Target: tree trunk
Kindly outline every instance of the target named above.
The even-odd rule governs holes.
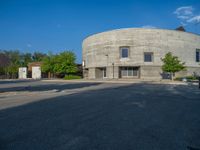
[[[174,77],[175,73],[171,73],[171,80],[174,81]]]
[[[49,71],[48,73],[48,79],[52,78],[51,77],[51,73]]]
[[[173,73],[171,71],[170,75],[171,77],[171,81],[175,80],[173,78]]]

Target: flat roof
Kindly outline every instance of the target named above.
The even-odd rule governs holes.
[[[92,36],[93,36],[104,33],[108,32],[117,31],[123,30],[134,29],[139,29],[142,30],[140,29],[149,30],[157,30],[172,31],[182,33],[192,34],[193,35],[200,36],[200,34],[189,32],[185,31],[181,31],[174,29],[169,29],[155,28],[140,28],[135,27],[131,28],[122,28],[110,30],[100,32],[89,35],[84,38],[83,41]]]

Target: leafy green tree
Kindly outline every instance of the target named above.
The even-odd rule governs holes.
[[[6,75],[7,73],[7,67],[9,66],[10,62],[9,58],[8,57],[4,52],[5,51],[0,50],[0,75]]]
[[[15,51],[5,51],[5,53],[8,57],[10,61],[10,62],[7,68],[7,72],[11,77],[12,78],[16,78],[18,73],[18,69],[20,66],[20,52],[17,50],[13,50]]]
[[[164,56],[166,57],[162,59],[163,63],[164,63],[162,67],[162,69],[165,73],[166,72],[170,73],[171,77],[171,80],[173,80],[173,76],[175,76],[175,73],[185,69],[186,67],[183,65],[186,63],[183,63],[179,60],[177,56],[173,56],[171,52],[168,53]]]
[[[77,72],[77,66],[75,62],[76,61],[76,57],[74,53],[71,51],[65,51],[56,56],[56,64],[54,69],[56,73],[60,73],[70,75],[68,74],[73,74]]]
[[[28,63],[32,62],[33,61],[32,58],[32,54],[30,53],[23,53],[21,54],[20,55],[20,66],[23,67],[28,67]]]
[[[65,74],[70,75],[68,74],[73,74],[77,72],[77,67],[75,61],[76,61],[76,57],[74,53],[70,51],[65,51],[57,55],[53,55],[51,54],[44,58],[42,62],[43,62],[42,67],[42,71],[44,72],[48,72],[48,74]],[[48,75],[49,77],[51,76],[49,75]]]
[[[5,67],[9,65],[10,61],[7,55],[2,51],[0,51],[0,67]]]
[[[23,55],[23,65],[27,67],[29,65],[27,64],[33,61],[32,58],[32,54],[30,53],[26,53],[24,54]]]
[[[43,58],[42,63],[42,69],[41,67],[42,71],[43,72],[49,73],[48,74],[48,78],[50,78],[52,73],[54,73],[55,61],[55,56],[50,53],[45,57]]]
[[[32,58],[34,62],[39,62],[43,60],[47,55],[44,53],[38,52],[34,52]]]

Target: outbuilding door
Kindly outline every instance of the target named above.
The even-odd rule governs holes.
[[[41,67],[37,66],[33,67],[32,68],[32,78],[35,79],[41,79]]]

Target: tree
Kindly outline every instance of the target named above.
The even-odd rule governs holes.
[[[55,60],[55,56],[50,53],[45,57],[43,58],[42,63],[42,69],[41,67],[42,71],[43,72],[49,73],[48,74],[48,78],[50,78],[52,73],[54,73]]]
[[[27,64],[33,61],[32,58],[32,54],[30,53],[24,53],[19,56],[21,56],[20,60],[20,64],[22,67],[26,67],[29,65]]]
[[[24,66],[28,66],[28,62],[29,63],[33,61],[32,58],[32,54],[30,53],[25,53],[24,56]]]
[[[77,71],[77,67],[75,62],[76,58],[75,54],[71,51],[65,51],[61,53],[55,57],[56,59],[55,58],[56,64],[54,70],[57,73],[67,74],[67,75],[76,73]]]
[[[162,60],[164,64],[163,63],[162,69],[165,73],[166,72],[170,73],[171,77],[171,80],[173,80],[173,76],[175,76],[175,73],[185,69],[186,67],[183,65],[186,63],[183,63],[179,60],[177,56],[173,56],[171,52],[168,52]]]
[[[58,74],[62,74],[67,75],[76,73],[78,69],[77,70],[76,62],[75,64],[76,57],[74,53],[70,51],[65,51],[57,55],[55,55],[49,54],[48,56],[43,59],[42,70],[44,72],[48,72],[49,75],[48,75],[50,78],[50,74],[54,73]]]
[[[9,65],[10,61],[8,57],[4,52],[0,51],[0,67],[7,67]]]
[[[34,62],[39,62],[43,60],[47,55],[44,53],[38,52],[34,52],[32,58]]]
[[[7,69],[5,69],[9,66],[10,62],[9,58],[8,57],[4,52],[0,50],[0,75],[6,75],[7,73]]]
[[[12,78],[16,78],[18,73],[18,69],[20,65],[20,52],[17,50],[11,51],[12,50],[8,51],[4,51],[5,55],[9,58],[10,63],[9,64],[5,69],[6,69],[6,74],[7,74]]]

